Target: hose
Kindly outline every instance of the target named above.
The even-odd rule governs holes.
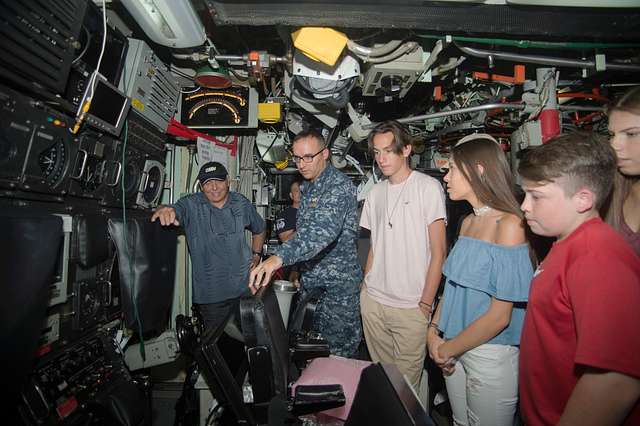
[[[381,46],[371,48],[361,45],[350,39],[346,41],[348,49],[358,56],[369,57],[376,57],[383,56],[394,51],[396,49],[402,44],[402,40],[393,40]]]
[[[418,42],[408,42],[404,44],[394,51],[384,56],[366,59],[365,62],[370,62],[368,63],[376,64],[390,62],[407,53],[414,51],[418,46]]]

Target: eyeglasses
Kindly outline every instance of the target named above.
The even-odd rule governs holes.
[[[306,163],[311,163],[316,156],[323,152],[326,148],[327,147],[325,147],[313,155],[309,154],[302,156],[300,156],[292,155],[292,160],[297,164],[302,161]]]

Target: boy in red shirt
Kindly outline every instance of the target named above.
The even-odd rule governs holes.
[[[640,332],[640,260],[622,238],[599,218],[598,210],[611,190],[616,161],[614,153],[609,146],[584,133],[574,133],[560,137],[527,152],[518,167],[526,197],[521,207],[533,232],[540,235],[558,237],[551,250],[534,274],[521,341],[520,368],[521,411],[527,425],[640,425]]]

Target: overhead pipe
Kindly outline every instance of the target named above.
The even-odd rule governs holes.
[[[419,46],[417,42],[407,42],[394,51],[386,55],[378,57],[372,57],[364,59],[366,62],[374,64],[385,63],[390,62],[398,58],[403,55],[411,52],[415,50]]]
[[[397,121],[401,123],[410,123],[420,121],[433,119],[455,115],[470,113],[495,109],[524,110],[527,106],[524,104],[494,103],[481,105],[440,112],[409,117],[398,119]],[[364,129],[372,129],[379,123],[372,123],[361,126]]]
[[[402,44],[402,40],[393,40],[381,46],[371,48],[361,45],[350,39],[346,41],[348,49],[358,56],[371,57],[376,57],[383,56],[387,54],[392,52]]]
[[[527,55],[505,52],[487,50],[463,46],[455,42],[453,43],[464,53],[474,57],[499,59],[517,62],[531,63],[575,68],[584,68],[597,69],[596,60],[580,60],[555,57],[549,57],[537,55]],[[625,71],[640,71],[640,65],[630,65],[605,63],[605,69]]]
[[[638,43],[616,43],[572,42],[550,42],[544,41],[522,40],[491,38],[485,38],[458,36],[448,36],[453,41],[470,42],[495,45],[510,46],[521,48],[565,49],[591,49],[614,48],[634,48],[640,46]],[[442,36],[437,35],[415,34],[420,38],[441,40]]]
[[[559,105],[558,108],[561,111],[573,111],[596,112],[603,112],[605,111],[605,107],[591,106],[569,105]]]

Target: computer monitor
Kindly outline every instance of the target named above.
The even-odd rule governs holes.
[[[93,84],[89,84],[81,102],[79,107],[78,114],[80,117],[87,101],[91,102],[89,108],[85,114],[85,122],[93,127],[116,136],[119,136],[124,125],[130,106],[130,99],[116,87],[107,81],[105,77],[96,72],[93,79]]]

